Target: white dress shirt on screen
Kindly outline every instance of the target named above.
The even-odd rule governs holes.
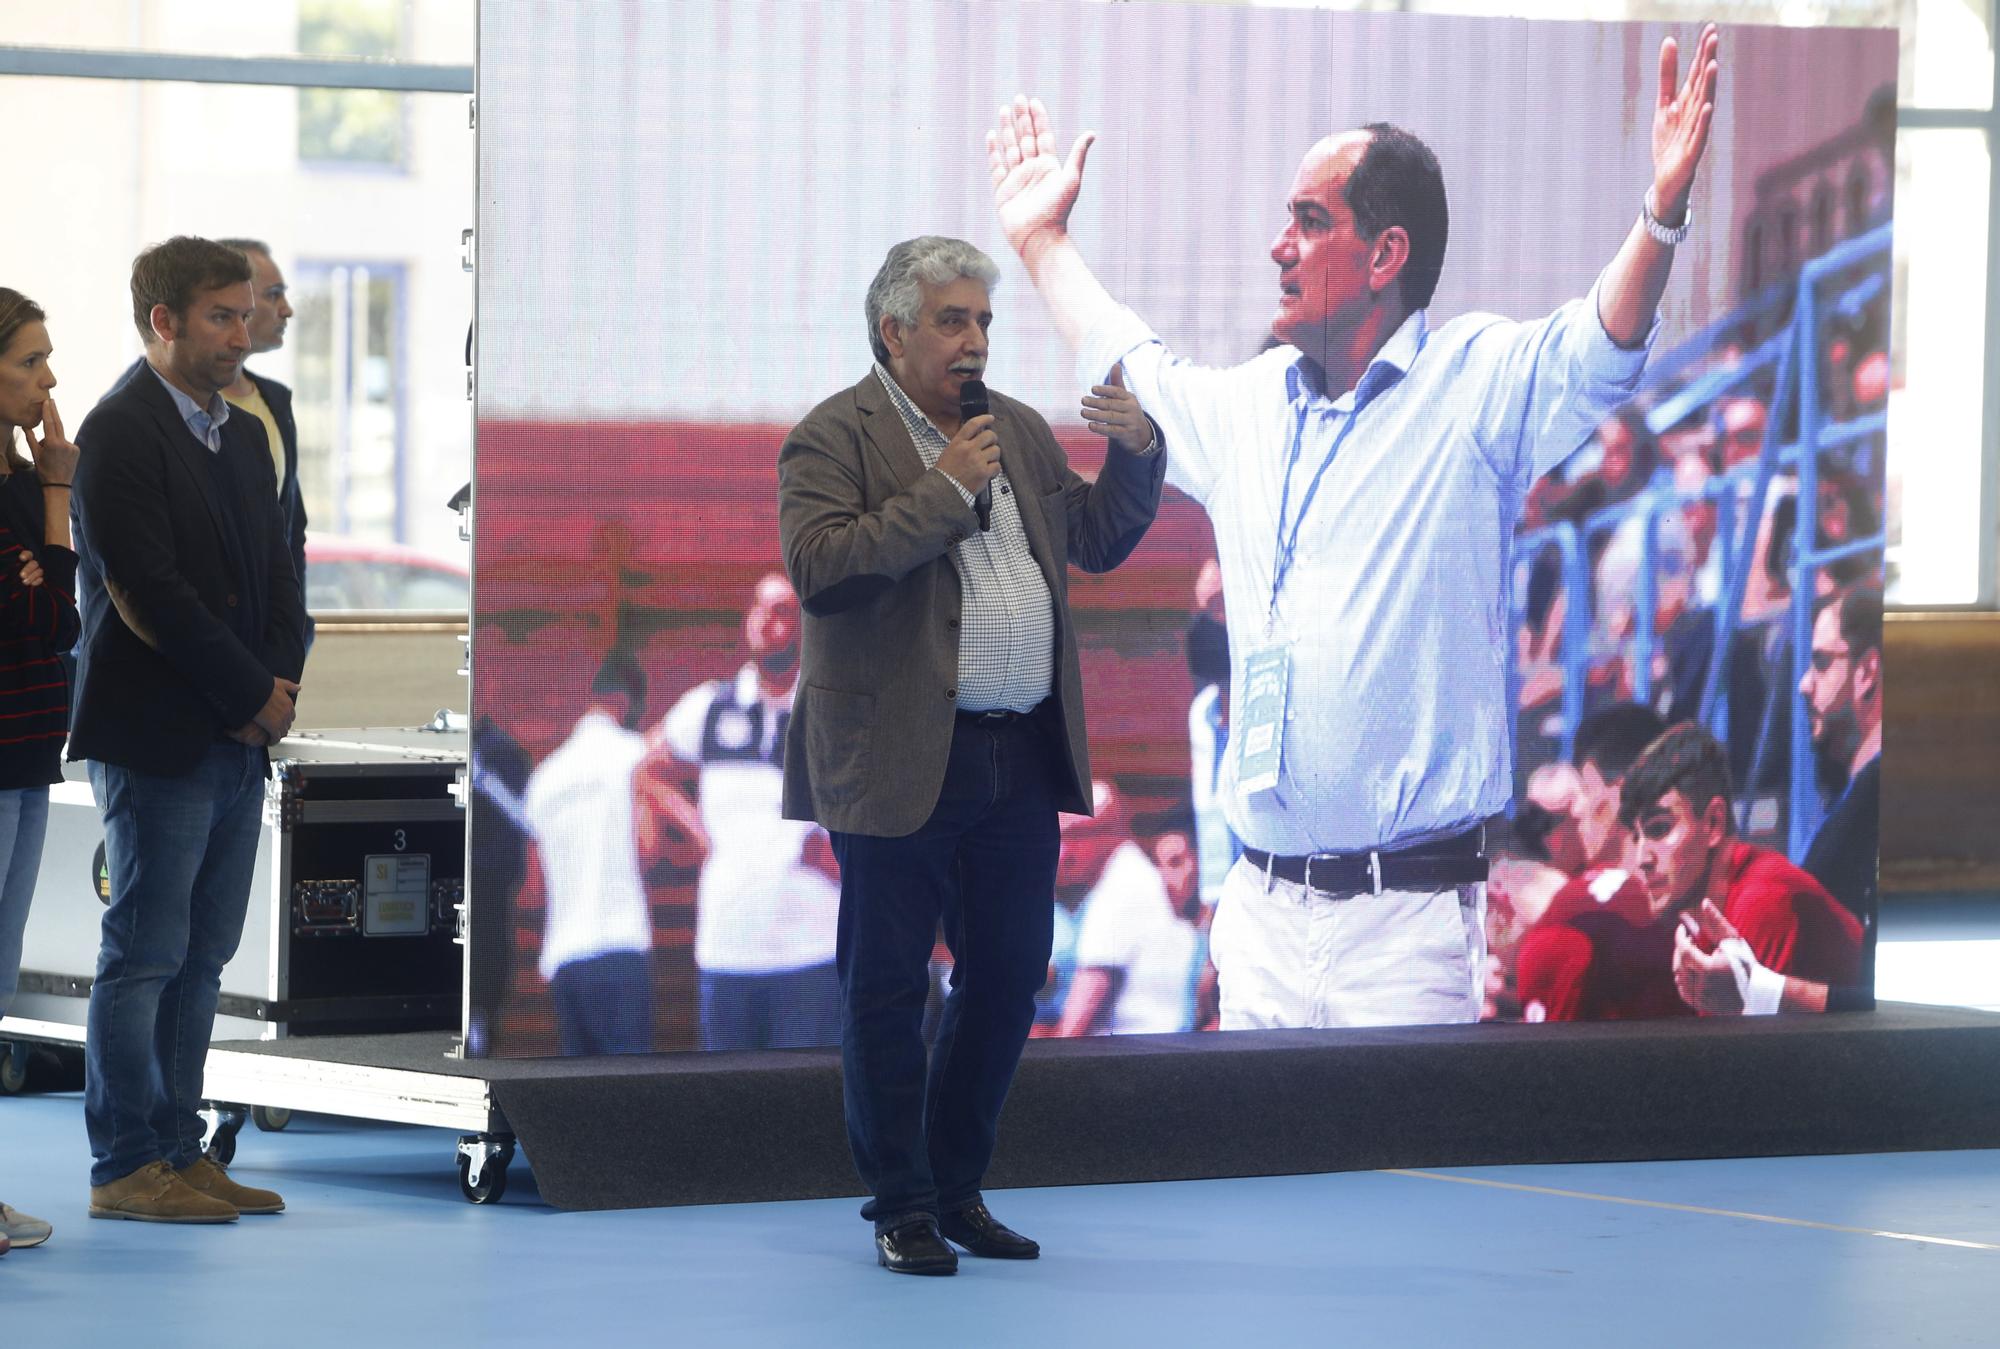
[[[1658,324],[1638,349],[1620,349],[1603,330],[1595,291],[1534,323],[1467,314],[1430,331],[1424,311],[1408,316],[1352,390],[1331,398],[1309,380],[1315,370],[1294,347],[1278,347],[1232,369],[1202,368],[1173,356],[1143,320],[1121,306],[1086,335],[1078,356],[1083,380],[1100,382],[1115,363],[1163,432],[1170,481],[1207,508],[1221,561],[1237,699],[1248,653],[1276,642],[1291,651],[1281,777],[1272,790],[1243,793],[1230,754],[1221,791],[1229,824],[1246,845],[1281,855],[1397,847],[1450,835],[1505,809],[1511,793],[1511,730],[1505,679],[1515,524],[1534,479],[1568,457],[1635,388]],[[1272,612],[1278,518],[1289,466],[1290,528],[1309,485],[1337,443],[1338,450],[1299,526],[1296,557]]]

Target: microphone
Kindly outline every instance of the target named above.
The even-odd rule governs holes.
[[[963,381],[959,397],[959,407],[962,423],[975,417],[989,415],[990,409],[986,386],[977,378]],[[991,532],[992,488],[990,479],[975,496],[973,506],[981,532]]]

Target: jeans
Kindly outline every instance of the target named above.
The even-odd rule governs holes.
[[[560,1053],[567,1056],[652,1052],[651,964],[648,952],[616,951],[566,962],[557,968],[551,982]]]
[[[49,793],[46,787],[0,790],[0,1017],[6,1014],[17,988],[24,930],[38,875],[49,810]]]
[[[266,758],[263,750],[218,740],[195,769],[181,776],[155,776],[92,760],[89,775],[104,820],[111,898],[102,922],[100,955],[87,1015],[85,1120],[93,1155],[91,1185],[105,1185],[161,1158],[178,1170],[200,1158],[202,1077],[218,999],[221,971],[237,950],[246,914],[261,818]]]
[[[880,1233],[920,1215],[956,1210],[975,1202],[994,1147],[997,1121],[1035,1014],[1035,995],[1046,977],[1050,953],[1058,834],[1054,734],[1045,711],[995,728],[961,717],[956,723],[940,798],[929,820],[913,834],[898,838],[832,833],[842,876],[836,963],[843,997],[843,1080],[847,1131],[860,1178],[873,1196],[861,1211]],[[930,956],[941,923],[955,965],[928,1063],[922,1033]]]
[[[841,998],[836,964],[830,962],[801,969],[759,973],[737,973],[703,970],[699,977],[700,1019],[700,1047],[704,1050],[731,1050],[810,1047],[835,1044],[840,1040]]]

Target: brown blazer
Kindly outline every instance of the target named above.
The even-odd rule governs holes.
[[[953,548],[978,527],[974,513],[947,475],[927,470],[889,396],[871,370],[858,384],[820,403],[786,438],[779,455],[780,532],[785,566],[804,610],[800,683],[785,747],[784,816],[814,820],[834,831],[889,837],[910,835],[928,819],[940,795],[956,709],[961,585]],[[1058,649],[1054,690],[1072,778],[1057,805],[1065,812],[1089,813],[1090,781],[1078,653],[1067,606],[1067,566],[1107,572],[1131,553],[1156,514],[1166,467],[1164,450],[1142,458],[1112,447],[1095,485],[1073,472],[1044,420],[1025,404],[991,391],[995,426],[1028,541],[1052,596]]]

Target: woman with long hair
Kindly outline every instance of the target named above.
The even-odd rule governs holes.
[[[24,928],[37,877],[48,816],[50,784],[61,780],[61,755],[68,724],[68,681],[60,657],[74,646],[81,628],[74,598],[77,558],[70,545],[69,497],[78,451],[68,440],[50,392],[57,382],[49,363],[52,347],[42,308],[16,291],[0,286],[0,501],[0,1015],[4,1015],[16,991]],[[50,1236],[49,1225],[0,1203],[0,1251],[39,1244]]]

